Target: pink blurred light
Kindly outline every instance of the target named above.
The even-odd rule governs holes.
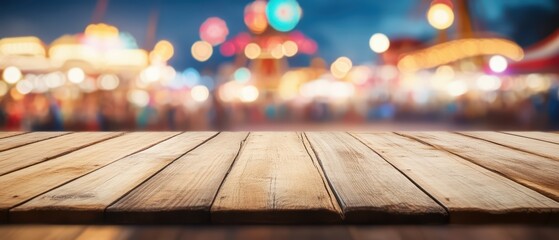
[[[201,25],[200,30],[200,38],[205,41],[215,46],[220,44],[224,42],[229,32],[225,21],[220,18],[216,17],[210,17]]]

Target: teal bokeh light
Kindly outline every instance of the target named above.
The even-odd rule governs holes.
[[[269,24],[276,30],[282,32],[287,32],[293,30],[298,23],[301,17],[301,9],[297,1],[293,0],[272,0],[268,2],[266,9],[266,14]]]

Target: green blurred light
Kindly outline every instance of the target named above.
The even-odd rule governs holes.
[[[297,1],[293,0],[272,0],[268,2],[266,9],[266,14],[269,24],[276,30],[282,32],[287,32],[293,30],[298,23],[301,17],[301,9]]]

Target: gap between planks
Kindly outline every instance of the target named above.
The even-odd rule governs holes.
[[[199,133],[181,133],[156,144],[146,149],[115,161],[45,193],[17,207],[10,210],[10,218],[17,222],[79,223],[103,223],[105,208],[122,197],[183,155],[215,136],[216,132],[201,132]]]
[[[34,198],[51,190],[68,183],[80,177],[101,167],[140,151],[142,151],[179,133],[174,133],[164,132],[162,133],[128,133],[122,136],[105,141],[97,145],[84,148],[40,164],[35,165],[6,175],[0,176],[0,185],[6,186],[0,189],[0,222],[8,222],[8,211],[13,208],[22,205]],[[108,152],[108,154],[99,157],[100,152],[112,148],[117,148]]]
[[[547,223],[557,217],[558,203],[534,191],[507,178],[476,165],[462,158],[444,151],[439,150],[414,140],[391,133],[354,133],[353,135],[382,157],[405,175],[450,212],[450,223],[505,223],[530,221],[536,223]]]
[[[454,133],[444,132],[396,132],[398,135],[416,140],[437,149],[445,151],[469,161],[494,173],[499,174],[555,200],[559,202],[559,190],[558,181],[556,176],[559,175],[559,161],[520,151],[482,140]]]
[[[312,224],[341,222],[341,217],[334,207],[331,197],[327,191],[319,171],[309,155],[299,132],[256,132],[251,134],[247,140],[246,146],[237,158],[218,193],[211,210],[212,222],[217,223],[272,223],[277,224],[310,223]]]
[[[210,223],[210,208],[224,179],[244,145],[248,132],[222,132],[215,137],[181,157],[144,183],[140,185],[117,202],[109,206],[105,212],[108,221],[120,223],[166,223],[177,224]]]

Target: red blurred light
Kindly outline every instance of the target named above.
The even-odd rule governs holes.
[[[236,48],[234,43],[230,42],[224,42],[220,47],[220,53],[224,56],[228,57],[233,56],[236,52]]]
[[[309,39],[307,39],[298,44],[300,52],[306,54],[310,55],[315,54],[318,49],[317,43],[313,40]]]

